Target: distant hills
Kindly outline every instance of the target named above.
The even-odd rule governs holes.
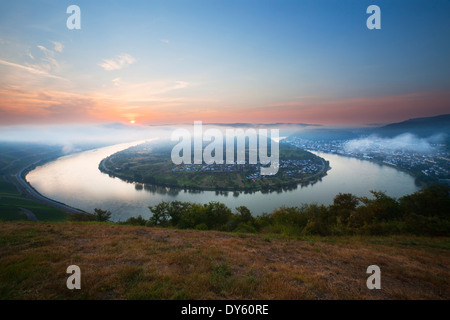
[[[382,127],[377,128],[373,130],[377,135],[390,137],[405,133],[409,133],[414,134],[420,137],[428,137],[439,134],[444,134],[448,136],[450,135],[450,114],[441,115],[432,117],[410,119],[402,122],[389,124]]]
[[[355,139],[359,138],[361,132],[357,131],[358,130],[342,129],[318,128],[320,129],[314,129],[306,130],[299,132],[295,133],[294,135],[306,140],[320,140],[324,141],[339,140],[346,140]]]
[[[203,123],[203,125],[212,126],[217,126],[243,128],[279,128],[285,134],[292,134],[300,136],[305,139],[312,140],[343,140],[354,139],[373,134],[384,137],[392,137],[406,133],[410,133],[420,137],[429,137],[434,135],[443,134],[450,138],[450,114],[445,114],[431,117],[415,118],[400,122],[377,127],[357,128],[328,128],[317,124],[295,123],[278,123],[266,124],[244,123]]]
[[[415,118],[396,123],[393,123],[377,127],[343,128],[328,128],[317,124],[295,123],[278,123],[266,124],[244,123],[203,123],[203,125],[210,126],[217,126],[241,128],[280,128],[280,136],[287,135],[294,135],[309,140],[321,140],[325,141],[336,140],[344,140],[357,139],[363,136],[375,135],[383,137],[393,137],[407,133],[413,134],[421,138],[425,138],[437,135],[441,135],[448,142],[450,142],[450,114],[446,114],[431,117]]]
[[[294,123],[272,123],[268,124],[258,123],[204,123],[204,125],[208,125],[221,126],[227,127],[248,128],[269,128],[273,127],[277,128],[282,127],[290,127],[294,128],[311,127],[318,127],[322,126],[318,124]]]
[[[391,137],[406,133],[410,133],[422,137],[428,137],[439,134],[444,134],[450,137],[450,114],[445,114],[431,117],[415,118],[400,122],[371,128],[347,128],[337,129],[322,127],[316,124],[294,123],[255,124],[242,123],[224,124],[211,123],[208,125],[215,125],[237,127],[286,127],[307,129],[299,133],[303,138],[313,140],[326,140],[335,139],[340,140],[357,138],[362,135],[376,134],[380,136]]]
[[[378,127],[364,128],[343,128],[339,129],[331,128],[306,128],[299,132],[295,132],[294,135],[307,140],[320,140],[324,141],[357,139],[364,136],[376,135],[383,137],[393,137],[407,133],[413,134],[419,137],[424,138],[439,135],[450,145],[450,114],[446,114],[432,117],[410,119],[402,122],[394,123]]]

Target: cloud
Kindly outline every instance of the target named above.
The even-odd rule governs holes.
[[[86,124],[77,124],[41,125],[23,125],[3,127],[0,126],[0,141],[27,142],[35,142],[50,145],[57,145],[61,146],[63,152],[66,153],[77,151],[78,147],[83,144],[100,143],[120,143],[152,139],[164,137],[169,139],[173,128],[167,127],[152,127],[135,125],[131,126],[118,123],[94,124],[96,123]]]
[[[38,75],[51,78],[63,80],[67,80],[67,79],[51,74],[44,70],[35,66],[25,66],[18,64],[10,62],[0,59],[0,64],[13,67]]]
[[[343,146],[347,152],[364,152],[380,150],[387,151],[404,151],[426,153],[434,151],[436,149],[430,144],[442,140],[443,136],[432,136],[428,138],[420,138],[410,133],[405,133],[392,138],[384,138],[374,135],[365,138],[350,140]]]
[[[119,87],[121,83],[121,79],[120,78],[116,78],[112,80],[112,81],[114,85],[114,86]]]
[[[169,40],[167,39],[162,39],[160,40],[162,43],[169,44]]]
[[[48,57],[52,57],[54,56],[54,52],[41,45],[36,46],[43,52],[44,52],[45,56]]]
[[[99,101],[92,97],[63,91],[52,90],[48,90],[41,88],[32,88],[25,91],[18,91],[15,87],[0,89],[0,125],[7,125],[15,123],[30,123],[34,122],[45,123],[66,123],[79,121],[83,122],[96,120],[100,108]]]
[[[41,45],[38,45],[37,48],[38,48],[43,52],[45,57],[44,57],[40,60],[46,63],[39,65],[29,65],[36,68],[46,69],[48,71],[49,71],[53,68],[59,68],[59,64],[57,60],[55,58],[55,52]]]
[[[63,51],[64,47],[65,46],[61,43],[56,41],[51,41],[54,45],[54,50],[60,53]]]
[[[135,83],[126,81],[119,78],[115,78],[111,81],[114,87],[110,87],[102,92],[105,94],[105,98],[127,101],[153,101],[162,100],[166,101],[183,100],[179,97],[168,97],[164,95],[173,91],[182,89],[191,86],[190,82],[182,81],[167,81],[169,80],[139,82]]]
[[[121,69],[136,62],[135,58],[128,54],[122,54],[117,57],[118,58],[112,59],[105,59],[102,61],[104,62],[99,64],[103,69],[108,71],[117,70]]]
[[[247,117],[251,117],[253,121],[262,122],[272,119],[274,114],[276,114],[277,122],[292,122],[313,123],[327,125],[360,125],[366,123],[388,123],[404,121],[406,117],[413,118],[417,118],[448,113],[450,101],[450,92],[443,90],[441,91],[425,91],[394,95],[382,96],[368,96],[345,98],[333,98],[324,94],[323,98],[317,97],[304,98],[297,101],[292,101],[268,104],[261,106],[242,108],[240,112]]]
[[[189,86],[189,83],[184,81],[176,81],[175,84],[171,90],[180,89],[185,88]]]

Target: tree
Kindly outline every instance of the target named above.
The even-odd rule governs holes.
[[[450,188],[443,185],[434,185],[409,195],[400,198],[400,204],[404,213],[408,215],[414,214],[429,217],[439,217],[447,219],[450,219],[450,199],[449,194]]]
[[[186,210],[189,210],[190,204],[189,202],[173,201],[170,204],[167,209],[167,213],[170,219],[170,222],[172,226],[177,226],[183,214],[185,214]]]
[[[230,221],[232,217],[232,213],[230,209],[223,203],[213,201],[206,205],[205,204],[206,212],[206,223],[210,229],[223,230],[226,224]]]
[[[236,210],[238,213],[240,217],[239,217],[240,222],[249,223],[253,223],[254,221],[254,219],[249,209],[245,206],[240,206],[236,208]]]
[[[96,208],[95,207],[94,212],[95,220],[98,221],[102,222],[106,222],[110,221],[110,220],[112,213],[109,211],[103,210]]]
[[[361,197],[360,199],[364,204],[367,209],[367,213],[370,218],[369,223],[376,221],[392,221],[401,218],[402,214],[398,201],[394,198],[387,196],[384,192],[376,191],[371,191],[375,199],[370,199],[366,197]]]
[[[149,223],[154,226],[160,226],[165,227],[169,226],[170,217],[168,211],[169,207],[169,203],[164,201],[155,206],[150,206],[148,207],[153,214],[149,219]]]
[[[351,214],[357,207],[360,201],[357,197],[349,193],[339,193],[334,199],[333,203],[330,207],[330,213],[336,217],[338,221],[344,225],[348,223],[348,220]]]

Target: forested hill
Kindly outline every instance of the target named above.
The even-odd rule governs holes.
[[[419,118],[410,119],[406,121],[391,124],[375,129],[374,132],[382,136],[394,136],[405,133],[409,133],[414,134],[420,137],[427,137],[440,134],[450,135],[450,114],[446,114],[433,117]]]

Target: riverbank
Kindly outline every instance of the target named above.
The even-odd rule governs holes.
[[[63,155],[58,148],[38,145],[19,145],[3,146],[2,153],[3,163],[8,163],[1,168],[0,185],[0,220],[27,220],[35,221],[39,220],[54,221],[66,220],[68,215],[74,213],[81,213],[82,211],[48,198],[44,196],[37,191],[26,181],[25,177],[30,170],[56,160]]]
[[[410,176],[385,166],[381,167],[370,162],[328,154],[322,156],[329,161],[332,168],[325,177],[315,183],[304,186],[300,185],[291,190],[286,188],[281,191],[232,192],[183,190],[130,183],[118,178],[112,178],[107,174],[101,172],[98,167],[101,161],[111,155],[128,147],[116,145],[110,147],[97,149],[58,159],[44,166],[36,168],[27,175],[27,179],[35,189],[51,198],[88,212],[92,212],[96,208],[112,211],[112,221],[123,221],[129,218],[141,215],[145,218],[149,218],[150,214],[147,206],[153,206],[163,201],[177,201],[201,203],[207,203],[214,201],[224,203],[230,208],[245,206],[249,208],[254,215],[270,212],[284,205],[290,207],[314,203],[329,205],[338,193],[351,193],[357,196],[364,196],[371,197],[370,190],[377,190],[385,192],[390,196],[398,198],[413,193],[418,190]]]
[[[41,194],[32,186],[27,182],[26,177],[27,173],[34,169],[39,165],[43,165],[46,163],[56,160],[59,157],[54,157],[56,158],[51,158],[37,161],[23,168],[17,173],[14,176],[15,179],[9,181],[15,184],[21,194],[28,198],[28,199],[38,201],[38,202],[61,210],[69,214],[78,213],[85,213],[84,211],[70,206],[52,199],[46,197]]]
[[[104,223],[1,222],[0,229],[0,299],[446,299],[450,299],[450,254],[450,243],[447,237],[435,238],[403,236],[387,237],[320,237],[284,238],[273,235],[234,234],[211,231],[193,231],[113,225]],[[68,290],[65,285],[67,279],[66,268],[74,263],[81,268],[81,290]],[[374,264],[381,268],[381,290],[367,290],[367,267]]]
[[[329,163],[320,157],[301,149],[285,144],[280,144],[280,164],[275,175],[260,175],[260,165],[243,164],[189,164],[175,165],[171,160],[171,153],[172,149],[170,144],[145,144],[133,147],[113,154],[101,160],[98,167],[101,172],[120,179],[126,182],[163,187],[174,188],[181,190],[234,192],[278,191],[295,189],[299,186],[305,186],[315,183],[325,176],[330,168]]]
[[[409,170],[400,166],[398,166],[392,163],[372,158],[360,157],[343,153],[331,153],[329,154],[337,155],[343,157],[347,157],[352,159],[356,159],[362,161],[366,161],[371,162],[380,166],[386,166],[394,169],[398,171],[403,172],[413,177],[415,182],[415,185],[421,188],[422,189],[427,187],[431,185],[433,185],[433,183],[427,182],[422,181],[419,176],[417,172]],[[314,154],[323,154],[326,152],[316,150],[308,149],[304,149]]]

